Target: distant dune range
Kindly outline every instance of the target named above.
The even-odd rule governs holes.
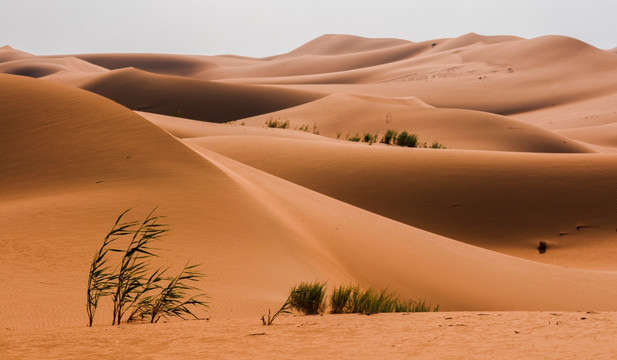
[[[425,299],[445,310],[606,310],[617,311],[617,109],[617,55],[570,38],[550,36],[527,40],[509,36],[487,37],[471,34],[416,43],[395,39],[368,39],[344,35],[324,35],[286,54],[259,59],[228,55],[214,56],[135,54],[30,55],[7,46],[0,48],[0,212],[3,225],[0,242],[0,329],[48,329],[86,326],[85,287],[90,259],[118,214],[133,206],[132,216],[140,217],[156,206],[172,228],[160,259],[179,265],[188,258],[202,264],[207,276],[199,285],[211,296],[211,318],[259,318],[266,309],[279,307],[292,285],[305,280],[326,280],[331,285],[352,283],[389,289],[405,297]],[[388,129],[418,134],[420,144],[438,142],[447,149],[421,149],[346,141],[350,137],[376,133],[380,139]],[[266,128],[268,120],[288,121],[289,129]],[[100,309],[101,325],[110,312],[108,303]],[[539,241],[547,242],[547,253],[538,254]]]

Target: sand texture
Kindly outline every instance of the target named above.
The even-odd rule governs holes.
[[[0,359],[163,358],[443,358],[611,359],[617,356],[614,343],[617,304],[617,54],[564,36],[548,36],[532,39],[472,34],[415,43],[397,39],[370,39],[346,35],[324,35],[288,53],[264,58],[154,54],[84,54],[37,56],[5,46],[0,48],[0,277]],[[161,244],[157,263],[170,264],[174,272],[190,258],[208,274],[197,284],[209,297],[210,312],[199,312],[200,321],[111,325],[111,303],[104,298],[92,329],[86,327],[85,294],[90,261],[119,213],[131,207],[130,219],[141,219],[154,207],[172,229]],[[315,280],[388,289],[404,298],[423,299],[441,309],[439,313],[311,316],[285,315],[273,326],[263,328],[259,319],[268,309],[278,309],[295,283]],[[418,148],[396,146],[378,142],[388,130],[417,134]],[[348,141],[376,137],[377,143]],[[268,128],[267,122],[285,124],[284,128]],[[538,253],[540,241],[547,245],[546,253]]]

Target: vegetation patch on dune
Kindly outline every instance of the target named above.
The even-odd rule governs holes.
[[[438,149],[445,149],[446,147],[442,144],[436,141],[429,145],[428,143],[419,141],[419,135],[405,131],[399,132],[389,128],[379,140],[379,133],[374,134],[366,132],[361,136],[358,132],[353,136],[347,135],[344,139],[354,142],[364,142],[370,145],[379,141],[382,144],[405,147],[429,148]],[[341,133],[337,131],[337,139],[341,139]]]
[[[276,118],[270,117],[265,121],[265,125],[270,128],[278,128],[285,129],[289,128],[289,120],[285,119],[285,120],[280,119],[282,118]]]

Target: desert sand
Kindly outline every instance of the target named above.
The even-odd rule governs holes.
[[[398,39],[370,39],[346,35],[324,35],[290,52],[265,58],[155,54],[82,54],[39,56],[5,46],[0,48],[0,216],[3,228],[0,238],[0,358],[188,358],[205,355],[217,358],[376,358],[615,358],[614,340],[617,317],[617,135],[617,54],[560,35],[528,39],[506,36],[471,35],[415,43]],[[131,207],[130,218],[139,220],[155,207],[172,229],[161,245],[160,261],[176,269],[189,259],[200,264],[207,275],[198,285],[209,297],[209,311],[198,314],[202,320],[111,326],[111,305],[106,298],[100,306],[93,328],[87,328],[85,297],[89,263],[119,213]],[[282,315],[274,326],[264,327],[259,319],[268,309],[279,308],[295,283],[314,280],[327,281],[330,286],[353,283],[389,289],[404,298],[422,299],[441,308],[439,313],[304,316]],[[347,141],[354,136],[376,135],[379,140],[389,129],[417,134],[420,145],[438,143],[446,149],[417,148]],[[268,121],[289,122],[287,129],[266,127]],[[538,253],[539,242],[547,243],[547,253]]]

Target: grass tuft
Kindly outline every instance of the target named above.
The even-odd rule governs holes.
[[[396,139],[396,143],[398,146],[413,147],[417,147],[418,143],[418,136],[415,134],[411,134],[406,131],[403,131],[398,135]]]
[[[290,307],[307,315],[316,315],[322,313],[325,307],[325,295],[326,291],[325,289],[326,283],[316,281],[311,283],[307,282],[300,283],[291,290],[289,301]]]
[[[392,312],[419,312],[438,311],[438,306],[432,308],[424,301],[402,300],[393,293],[385,289],[380,291],[374,288],[363,290],[358,286],[344,285],[333,289],[330,303],[332,313],[359,313],[368,314]]]
[[[276,118],[270,117],[266,120],[265,125],[270,128],[278,128],[285,129],[289,128],[289,120],[284,121],[279,118]]]
[[[334,288],[330,297],[330,301],[331,313],[336,314],[351,312],[349,308],[350,306],[350,300],[351,296],[354,291],[355,287],[351,285],[346,286],[342,285]]]

